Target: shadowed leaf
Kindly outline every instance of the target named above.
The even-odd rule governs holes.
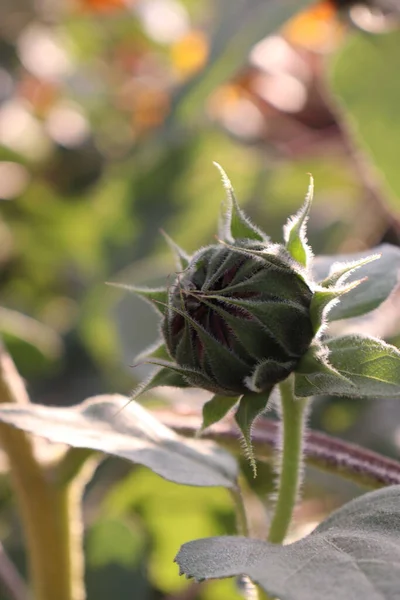
[[[219,395],[214,395],[209,401],[204,404],[202,413],[203,415],[203,420],[201,430],[202,431],[208,427],[221,420],[231,409],[238,401],[238,397],[223,396]]]
[[[397,600],[400,583],[400,486],[392,486],[362,496],[343,506],[322,523],[308,536],[293,544],[282,546],[258,540],[237,536],[200,539],[183,545],[175,559],[179,566],[180,573],[200,581],[210,579],[245,575],[258,584],[272,597],[283,600],[328,600],[364,598],[370,600]]]
[[[317,281],[323,280],[328,277],[331,267],[336,263],[352,262],[369,257],[372,254],[381,254],[380,259],[363,265],[349,276],[348,283],[366,277],[368,278],[349,294],[344,296],[337,305],[333,307],[329,314],[329,321],[360,316],[378,307],[389,295],[397,284],[400,271],[400,248],[388,244],[384,244],[363,252],[345,255],[327,256],[317,256],[313,262],[313,274]]]

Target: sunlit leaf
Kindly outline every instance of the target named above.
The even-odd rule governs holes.
[[[349,335],[327,341],[326,345],[329,350],[328,360],[330,364],[343,378],[338,377],[317,366],[314,372],[310,369],[308,373],[295,373],[295,392],[297,396],[308,396],[326,394],[354,397],[365,397],[369,398],[386,397],[395,397],[400,399],[400,351],[396,348],[379,339],[354,335]]]
[[[188,440],[176,434],[161,423],[137,403],[119,395],[106,395],[92,398],[75,407],[63,408],[34,405],[19,406],[11,405],[3,405],[0,409],[0,421],[7,423],[25,431],[44,437],[51,441],[64,443],[74,447],[94,449],[108,454],[115,455],[146,466],[166,479],[177,483],[196,486],[217,486],[232,487],[235,483],[237,472],[237,464],[232,456],[214,444],[204,440]]]

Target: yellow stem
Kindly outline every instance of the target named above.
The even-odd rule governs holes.
[[[87,477],[82,476],[67,485],[56,485],[35,456],[32,440],[26,433],[0,422],[0,441],[10,463],[10,474],[23,527],[27,548],[33,600],[84,600],[85,594],[83,584],[83,562],[80,505],[81,493]],[[29,399],[22,381],[10,357],[0,345],[0,403],[28,403]]]

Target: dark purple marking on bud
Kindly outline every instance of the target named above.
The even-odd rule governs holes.
[[[236,240],[238,250],[222,245],[207,247],[195,255],[188,267],[178,278],[169,291],[168,310],[161,327],[169,353],[179,366],[190,368],[205,374],[212,383],[209,387],[210,391],[227,395],[243,394],[249,391],[262,391],[284,379],[293,371],[302,355],[307,351],[314,334],[309,312],[312,294],[301,273],[282,247],[277,251],[276,245],[269,255],[268,246],[247,240]],[[210,336],[214,341],[213,349],[204,344]],[[215,340],[225,351],[220,354],[215,349]],[[256,251],[259,255],[252,255],[250,251]]]

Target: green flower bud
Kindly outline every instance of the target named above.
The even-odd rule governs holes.
[[[190,370],[186,380],[195,387],[198,373],[202,376],[205,388],[215,393],[234,396],[252,392],[262,392],[287,377],[295,368],[299,360],[308,349],[314,335],[310,314],[312,292],[302,276],[301,270],[283,246],[243,239],[238,239],[229,246],[222,244],[206,247],[197,253],[169,290],[168,307],[162,325],[162,331],[168,351],[178,366]]]
[[[247,454],[255,472],[255,464],[251,441],[251,431],[255,420],[266,409],[272,389],[293,372],[317,380],[321,377],[350,382],[329,363],[329,353],[321,338],[329,310],[342,296],[356,287],[362,280],[347,282],[348,277],[355,269],[378,257],[373,256],[351,263],[334,265],[327,278],[316,284],[311,275],[312,252],[306,241],[306,226],[311,206],[313,191],[312,177],[304,204],[294,216],[288,219],[283,231],[283,244],[272,244],[265,233],[250,222],[238,206],[231,184],[219,165],[227,196],[222,212],[218,244],[206,247],[190,257],[165,234],[166,239],[176,257],[177,273],[175,281],[169,289],[129,288],[152,303],[162,317],[161,329],[162,339],[142,356],[159,369],[136,390],[135,397],[157,386],[200,387],[216,394],[203,407],[203,429],[218,421],[237,404],[235,419],[241,430]]]

